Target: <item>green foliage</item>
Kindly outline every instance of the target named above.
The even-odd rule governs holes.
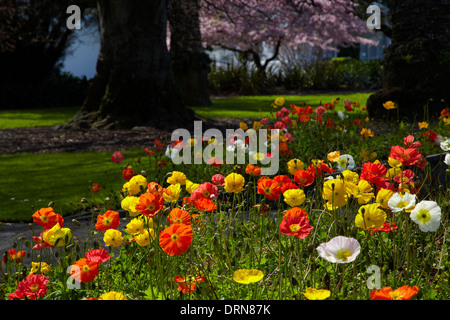
[[[298,63],[284,66],[276,69],[270,66],[267,70],[260,70],[244,61],[237,64],[231,64],[224,68],[219,68],[213,65],[209,77],[210,91],[215,94],[234,93],[247,95],[262,94],[277,94],[284,90],[305,90],[310,89],[329,90],[333,90],[350,88],[354,90],[373,90],[382,87],[382,74],[381,61],[377,60],[365,62],[354,58],[336,58],[329,60],[319,60],[306,65]]]

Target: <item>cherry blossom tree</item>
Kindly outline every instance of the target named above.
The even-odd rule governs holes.
[[[365,23],[355,12],[356,5],[353,1],[345,0],[334,0],[330,1],[320,0],[203,0],[200,17],[203,43],[207,46],[223,48],[251,56],[258,70],[264,71],[270,62],[277,58],[282,45],[296,48],[305,44],[323,49],[336,51],[337,46],[348,46],[360,43],[374,44],[370,40],[363,38],[364,34],[370,32]],[[263,45],[272,49],[272,55],[263,61]]]

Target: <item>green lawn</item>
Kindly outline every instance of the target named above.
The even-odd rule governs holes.
[[[0,222],[17,221],[29,221],[33,212],[43,207],[47,207],[53,200],[55,212],[65,214],[73,212],[83,197],[91,201],[95,198],[98,201],[102,201],[113,192],[120,190],[124,182],[121,178],[121,170],[116,163],[111,162],[111,152],[88,152],[82,153],[34,154],[22,153],[24,154],[0,155],[0,174],[3,186],[0,190],[0,218]],[[124,153],[125,160],[133,159],[143,151],[139,150],[131,150]],[[90,182],[98,182],[102,189],[98,194],[92,193],[89,187]]]
[[[60,124],[66,122],[74,116],[79,109],[79,107],[67,107],[65,108],[51,108],[47,109],[25,110],[4,110],[0,111],[0,129],[40,126],[51,126]]]
[[[307,95],[290,95],[268,96],[249,96],[231,97],[212,99],[213,105],[211,106],[192,107],[193,110],[201,116],[213,118],[253,118],[257,119],[269,116],[271,111],[275,110],[270,104],[279,96],[285,97],[286,101],[285,105],[288,109],[290,104],[294,104],[298,106],[308,105],[315,107],[329,102],[336,97],[341,97],[341,102],[337,105],[336,110],[344,110],[343,100],[348,99],[352,101],[357,101],[361,104],[361,109],[366,106],[367,98],[373,93],[357,93],[341,94],[329,93],[331,94]]]

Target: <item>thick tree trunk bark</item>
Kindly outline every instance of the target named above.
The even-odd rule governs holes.
[[[448,105],[450,101],[450,92],[448,84],[448,76],[450,72],[450,16],[446,13],[450,12],[450,0],[421,1],[417,0],[394,1],[389,9],[392,13],[392,44],[386,49],[383,68],[383,88],[370,97],[367,102],[367,109],[371,117],[380,118],[385,116],[386,112],[382,105],[386,101],[390,100],[398,103],[400,117],[418,120],[429,117],[443,109],[444,104],[441,99],[445,100]],[[424,107],[428,104],[428,116],[424,111]]]
[[[170,58],[166,43],[167,21],[167,5],[166,0],[145,0],[140,1],[118,0],[98,0],[98,7],[100,19],[101,47],[97,65],[97,72],[89,91],[84,104],[77,116],[68,125],[73,127],[114,128],[130,128],[134,126],[146,125],[162,128],[175,128],[192,123],[196,116],[190,109],[186,108],[181,94],[175,82],[172,70]]]
[[[169,0],[169,17],[171,38],[170,45],[170,52],[175,79],[184,97],[184,101],[188,106],[211,105],[210,95],[209,90],[208,75],[210,71],[210,58],[204,51],[201,40],[201,35],[199,23],[199,0]]]

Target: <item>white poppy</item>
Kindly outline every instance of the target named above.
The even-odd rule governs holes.
[[[400,212],[403,210],[408,210],[412,208],[415,204],[416,200],[416,196],[407,192],[402,196],[401,194],[397,193],[393,194],[389,200],[388,203],[389,208],[394,212]]]
[[[440,142],[440,146],[443,151],[450,151],[450,138],[446,138]]]
[[[340,156],[337,162],[337,170],[340,171],[350,170],[354,169],[355,165],[355,162],[352,156],[348,154],[344,154]]]
[[[321,257],[326,260],[333,263],[350,263],[356,259],[360,252],[360,246],[359,242],[355,239],[342,236],[336,236],[328,242],[320,244],[316,249]]]
[[[450,153],[447,153],[444,159],[444,163],[448,166],[450,166]]]
[[[412,212],[411,211],[410,217],[414,222],[418,224],[421,231],[426,232],[432,232],[436,231],[439,227],[441,218],[441,209],[438,204],[434,201],[429,201],[423,200],[417,204]]]

